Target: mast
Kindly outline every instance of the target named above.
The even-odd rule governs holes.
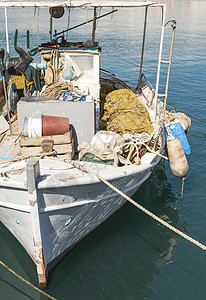
[[[50,31],[49,29],[50,37],[50,42],[52,42],[52,32],[53,28],[52,30],[53,22],[52,17],[53,19],[52,15],[52,11],[53,9],[51,6],[50,11]]]
[[[140,90],[141,89],[142,73],[143,60],[144,52],[145,40],[146,32],[147,16],[148,10],[148,6],[146,6],[145,11],[145,18],[144,25],[143,38],[142,45],[141,58],[140,69],[139,76],[139,80],[137,88],[137,90]]]
[[[9,44],[8,29],[8,18],[7,11],[7,7],[4,8],[5,14],[5,24],[6,38],[7,49],[8,55],[10,51],[9,48]]]
[[[155,117],[156,119],[157,106],[158,92],[159,88],[160,74],[161,63],[162,57],[163,41],[164,35],[164,28],[166,12],[166,5],[164,4],[162,4],[162,26],[161,33],[160,46],[159,53],[158,66],[156,82],[156,86],[154,100],[154,109]]]
[[[92,37],[92,41],[94,45],[95,37],[96,23],[97,9],[98,8],[94,7],[94,11],[93,24]]]

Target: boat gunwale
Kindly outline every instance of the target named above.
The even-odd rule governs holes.
[[[0,4],[0,8],[3,7],[56,7],[58,6],[75,8],[82,7],[91,7],[96,8],[101,7],[117,7],[121,8],[138,7],[165,7],[166,5],[167,4],[153,1],[134,1],[130,2],[120,1],[92,1],[88,2],[80,0],[77,1],[14,1],[9,1],[1,2]]]

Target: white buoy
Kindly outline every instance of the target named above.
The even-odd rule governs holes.
[[[186,134],[189,132],[191,125],[191,120],[186,114],[179,112],[177,113],[171,113],[171,114],[176,120],[180,121],[180,122],[182,125]]]
[[[179,139],[175,138],[169,138],[171,139],[167,139],[166,143],[170,167],[174,175],[180,178],[185,178],[187,174],[189,169],[187,159],[183,148],[181,143]]]

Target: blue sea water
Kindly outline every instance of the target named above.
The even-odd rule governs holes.
[[[58,299],[120,300],[147,299],[151,300],[198,299],[206,299],[206,253],[156,222],[133,206],[127,203],[116,213],[101,225],[73,250],[53,272],[47,292]],[[151,176],[132,198],[171,224],[206,245],[206,156],[205,152],[206,140],[205,123],[192,119],[192,126],[187,136],[190,144],[192,153],[188,157],[190,170],[185,182],[183,202],[181,199],[181,181],[172,174],[167,162],[158,165]],[[167,20],[177,19],[177,26],[168,100],[169,105],[206,121],[206,102],[206,1],[167,1]],[[106,17],[98,22],[96,38],[102,47],[101,66],[133,84],[137,84],[140,59],[144,9],[138,9],[121,9],[112,17]],[[45,34],[49,29],[49,20],[46,9],[41,9],[39,14],[40,26],[38,26],[38,10],[34,18],[34,12],[25,8],[22,16],[21,9],[8,9],[9,19],[10,49],[12,55],[16,55],[13,46],[15,28],[19,29],[18,45],[26,48],[26,29],[30,30],[32,48],[47,39]],[[35,266],[22,247],[2,224],[0,226],[0,259],[23,277],[37,286],[38,284]],[[144,72],[151,82],[155,86],[159,32],[161,11],[150,8],[148,17],[150,21],[147,28],[148,34],[145,47]],[[47,299],[26,285],[0,266],[0,299]],[[91,38],[91,26],[87,25],[69,33],[69,40],[84,40]],[[72,9],[70,22],[71,26],[87,19],[87,12],[82,9],[77,12]],[[170,45],[171,29],[168,25],[165,33],[164,58],[168,59]],[[4,22],[3,11],[0,10],[0,47],[5,47]],[[63,19],[55,21],[55,27],[60,30],[67,27],[67,15]],[[166,70],[162,71],[161,81],[165,82]],[[164,83],[161,87],[163,93]]]

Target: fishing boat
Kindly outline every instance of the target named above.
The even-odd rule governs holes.
[[[5,12],[5,23],[7,42],[7,48],[0,51],[1,69],[2,77],[0,84],[1,108],[0,125],[0,220],[23,246],[36,265],[40,287],[47,287],[49,273],[67,253],[100,224],[120,208],[127,200],[121,195],[102,182],[102,178],[129,196],[133,195],[146,180],[164,155],[165,147],[165,131],[164,127],[166,102],[168,90],[175,26],[173,20],[170,59],[166,62],[162,60],[162,52],[165,24],[166,4],[149,1],[70,1],[1,1],[0,6]],[[139,79],[136,88],[100,67],[101,48],[95,40],[96,21],[103,16],[97,14],[101,7],[113,9],[104,15],[115,13],[119,7],[127,9],[142,7],[145,13]],[[7,15],[7,9],[13,10],[17,7],[49,8],[50,19],[48,39],[45,32],[45,41],[35,49],[29,49],[29,30],[27,34],[27,51],[17,46],[17,30],[15,38],[16,57],[10,57]],[[53,29],[53,18],[61,19],[65,8],[80,8],[93,9],[93,23],[91,40],[76,43],[65,40],[64,35],[68,28],[59,32]],[[148,9],[158,9],[162,11],[160,31],[159,52],[157,63],[156,89],[154,89],[146,76],[142,73]],[[159,95],[160,73],[162,63],[168,64],[168,72],[165,95]],[[122,121],[127,121],[132,114],[132,122],[120,133],[119,128]],[[144,117],[141,121],[140,131],[135,131],[136,120],[140,117],[143,110]],[[122,109],[125,116],[114,124],[113,117],[123,116],[118,109]],[[40,58],[40,62],[33,60],[35,52]],[[149,121],[149,130],[145,128],[146,116]],[[122,107],[123,103],[128,100],[126,106]],[[164,103],[160,101],[161,97],[165,99]],[[134,105],[129,107],[133,100]]]

